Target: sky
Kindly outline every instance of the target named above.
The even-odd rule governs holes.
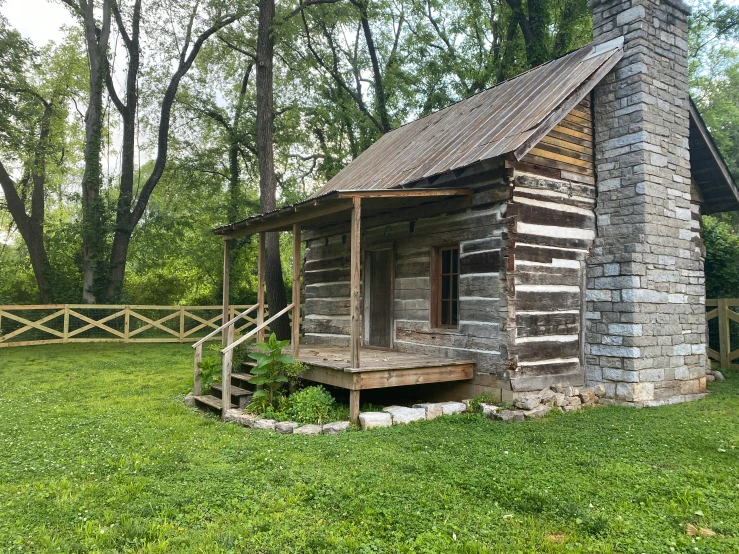
[[[25,38],[29,38],[36,46],[42,46],[51,40],[58,42],[62,39],[63,34],[60,30],[61,25],[71,25],[75,22],[68,9],[62,5],[60,0],[6,0],[0,7],[0,13],[8,19],[11,26],[18,30]]]

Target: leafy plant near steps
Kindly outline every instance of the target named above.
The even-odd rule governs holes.
[[[336,404],[335,400],[329,392],[321,386],[309,386],[293,394],[289,398],[286,413],[289,419],[302,423],[306,423],[323,424],[328,422]]]
[[[204,359],[199,362],[201,388],[202,394],[208,394],[212,385],[220,381],[222,373],[222,367],[220,358],[218,354],[220,353],[220,347],[216,347],[215,350],[217,354]],[[212,351],[214,350],[213,345],[211,345],[207,348]]]
[[[275,408],[275,404],[281,396],[281,389],[288,383],[290,378],[297,377],[303,370],[302,365],[289,355],[283,354],[282,350],[288,345],[289,341],[279,341],[273,332],[266,342],[258,343],[257,348],[262,351],[250,353],[249,357],[256,361],[256,366],[252,368],[251,372],[254,376],[250,382],[255,385],[264,387],[255,392],[252,398],[252,408],[260,412]]]

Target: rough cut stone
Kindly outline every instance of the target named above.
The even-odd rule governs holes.
[[[547,405],[552,405],[556,397],[556,393],[550,388],[546,388],[541,391],[538,394],[541,403]]]
[[[290,421],[285,422],[277,422],[275,425],[275,430],[282,434],[292,434],[295,428],[299,427],[299,423]]]
[[[513,400],[513,405],[516,407],[525,410],[531,410],[535,408],[541,404],[541,400],[539,396],[531,395],[527,395],[525,396],[521,396]]]
[[[571,397],[567,397],[567,401],[566,406],[580,406],[582,403],[581,398],[577,396],[573,396]]]
[[[332,435],[340,433],[346,431],[350,426],[350,421],[336,421],[338,422],[333,422],[323,425],[323,434]]]
[[[196,405],[194,397],[192,393],[188,393],[185,397],[184,400],[184,404],[187,406],[191,407],[195,407]]]
[[[438,403],[423,403],[421,404],[414,404],[412,408],[423,408],[426,412],[426,419],[430,420],[434,419],[443,415],[442,405]]]
[[[718,381],[724,381],[725,379],[724,375],[719,371],[716,370],[711,372],[712,376]]]
[[[565,406],[562,408],[564,412],[570,412],[577,411],[581,409],[581,404],[576,404],[578,405],[569,405]]]
[[[258,429],[274,430],[277,422],[272,419],[256,419],[252,425],[253,428]]]
[[[706,377],[707,382],[712,382],[716,380],[715,376],[712,374],[707,374]]]
[[[515,410],[504,410],[491,414],[493,418],[507,423],[514,422],[524,421],[525,417],[523,412]]]
[[[364,412],[359,415],[360,426],[363,430],[381,427],[390,427],[392,424],[392,414],[385,412]]]
[[[318,435],[322,433],[322,426],[320,425],[309,424],[299,427],[298,427],[293,430],[293,434],[312,435]]]
[[[483,414],[488,417],[492,417],[492,414],[496,413],[500,408],[497,406],[493,404],[485,403],[481,403],[481,409]]]
[[[594,388],[595,393],[598,398],[603,398],[606,394],[606,390],[605,386],[601,383],[598,383]]]
[[[390,413],[392,416],[392,421],[394,425],[412,423],[410,422],[426,419],[426,410],[422,408],[411,408],[400,406],[385,407],[383,411]]]
[[[230,409],[227,412],[224,419],[225,422],[232,422],[245,427],[253,427],[253,423],[257,420],[257,416],[247,413],[243,412],[243,410]]]
[[[552,408],[544,405],[541,405],[531,410],[525,411],[524,415],[526,419],[536,419],[541,418],[545,416],[550,412]]]
[[[579,397],[583,403],[588,404],[593,404],[597,401],[597,397],[594,389],[589,387],[585,387],[580,389]]]
[[[442,402],[441,405],[443,415],[459,414],[466,411],[466,407],[464,403],[460,402]]]

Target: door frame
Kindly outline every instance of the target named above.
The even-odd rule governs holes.
[[[395,266],[396,260],[395,241],[388,241],[365,247],[363,257],[363,271],[364,281],[362,287],[362,313],[363,317],[362,332],[362,343],[363,347],[390,350],[395,350],[395,335],[396,331],[395,326],[394,301],[395,281]],[[382,251],[383,250],[390,250],[390,295],[389,316],[391,328],[390,334],[389,347],[382,347],[369,345],[370,315],[370,269],[371,263],[369,254],[372,252]]]

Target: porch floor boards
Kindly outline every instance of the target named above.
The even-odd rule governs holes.
[[[349,347],[340,347],[301,345],[297,359],[309,368],[303,376],[305,379],[352,390],[358,390],[464,380],[473,378],[474,361],[439,357],[374,348],[363,347],[360,351],[360,368],[350,368]]]

